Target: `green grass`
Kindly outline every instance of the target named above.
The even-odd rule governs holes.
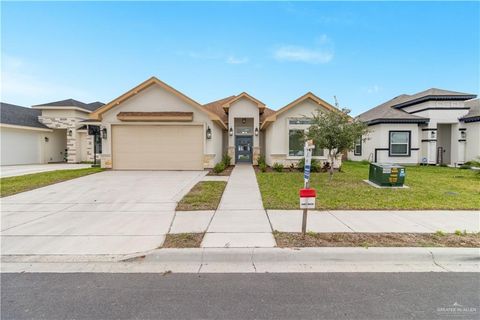
[[[342,167],[342,172],[335,172],[332,182],[328,182],[328,173],[311,173],[311,187],[317,189],[317,209],[441,209],[480,209],[480,176],[471,170],[461,170],[453,168],[428,166],[407,166],[405,185],[409,186],[409,189],[377,189],[366,184],[361,180],[368,179],[369,164],[346,161]],[[298,209],[299,205],[298,191],[303,185],[303,174],[299,172],[284,173],[270,172],[266,173],[258,172],[257,178],[262,195],[264,207],[268,209]]]
[[[0,196],[4,197],[42,187],[60,182],[103,171],[101,168],[86,168],[84,169],[60,170],[47,172],[37,173],[13,177],[0,178]]]
[[[192,188],[188,194],[184,196],[182,200],[178,204],[176,210],[182,211],[197,210],[214,210],[217,208],[226,185],[226,181],[203,181],[198,183]]]

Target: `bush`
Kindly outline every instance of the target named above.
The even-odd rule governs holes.
[[[311,172],[320,172],[321,166],[320,162],[316,159],[311,159]],[[297,163],[297,167],[300,171],[304,171],[305,162],[305,158],[303,158]]]
[[[273,170],[275,170],[277,172],[282,172],[284,167],[284,165],[280,163],[275,162],[273,165]]]
[[[213,171],[218,174],[219,173],[223,172],[225,169],[225,164],[222,162],[217,163],[214,167],[213,170]]]
[[[230,166],[232,157],[227,154],[229,153],[224,153],[222,157],[222,161],[220,161],[224,164],[225,168],[229,166]]]
[[[264,155],[259,155],[257,161],[257,162],[259,166],[263,164],[267,165],[266,164],[266,160]]]
[[[259,166],[260,171],[262,172],[266,172],[267,167],[266,163],[260,163]]]
[[[471,169],[471,166],[466,164],[462,164],[464,165],[460,165],[459,169]]]

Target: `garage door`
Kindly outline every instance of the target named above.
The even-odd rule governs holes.
[[[112,160],[114,169],[125,170],[203,170],[203,126],[161,125],[122,125],[118,126],[112,126]]]

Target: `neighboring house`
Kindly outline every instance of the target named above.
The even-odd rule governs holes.
[[[466,121],[462,120],[470,110],[470,105],[464,101],[477,97],[477,95],[432,88],[412,95],[403,94],[359,115],[358,118],[368,124],[370,131],[365,142],[360,140],[355,144],[354,151],[349,152],[349,159],[356,160],[366,160],[374,162],[413,164],[417,163],[459,165],[478,156],[478,142],[480,138],[478,131],[478,127],[474,125],[468,128]]]
[[[465,101],[465,106],[469,108],[469,112],[460,119],[461,122],[466,130],[462,132],[463,137],[460,138],[465,139],[465,157],[466,161],[473,160],[480,160],[480,102],[479,98]]]
[[[212,167],[221,160],[224,153],[228,153],[232,158],[232,164],[243,162],[256,164],[259,155],[264,154],[268,165],[278,162],[289,164],[297,161],[302,158],[303,147],[300,132],[309,127],[311,114],[318,109],[329,111],[336,109],[313,94],[308,93],[276,112],[266,107],[264,103],[248,94],[243,93],[202,105],[156,78],[153,77],[91,113],[91,121],[85,123],[101,126],[102,146],[101,164],[104,168],[140,170],[200,170]],[[319,160],[327,160],[320,149],[316,155]]]
[[[33,106],[29,108],[3,103],[1,105],[1,165],[35,164],[44,163],[54,163],[63,162],[76,163],[84,161],[93,161],[93,137],[87,134],[86,125],[82,122],[89,119],[89,114],[103,104],[99,102],[87,104],[71,99]],[[101,148],[101,142],[99,138],[97,145]]]

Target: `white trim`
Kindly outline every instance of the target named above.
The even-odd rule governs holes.
[[[30,108],[34,109],[45,110],[76,110],[88,113],[91,113],[92,111],[78,107],[66,106],[51,107],[47,106],[33,106]]]
[[[10,128],[15,129],[22,129],[35,131],[52,132],[53,132],[53,129],[41,128],[26,126],[15,125],[0,123],[0,127]]]

